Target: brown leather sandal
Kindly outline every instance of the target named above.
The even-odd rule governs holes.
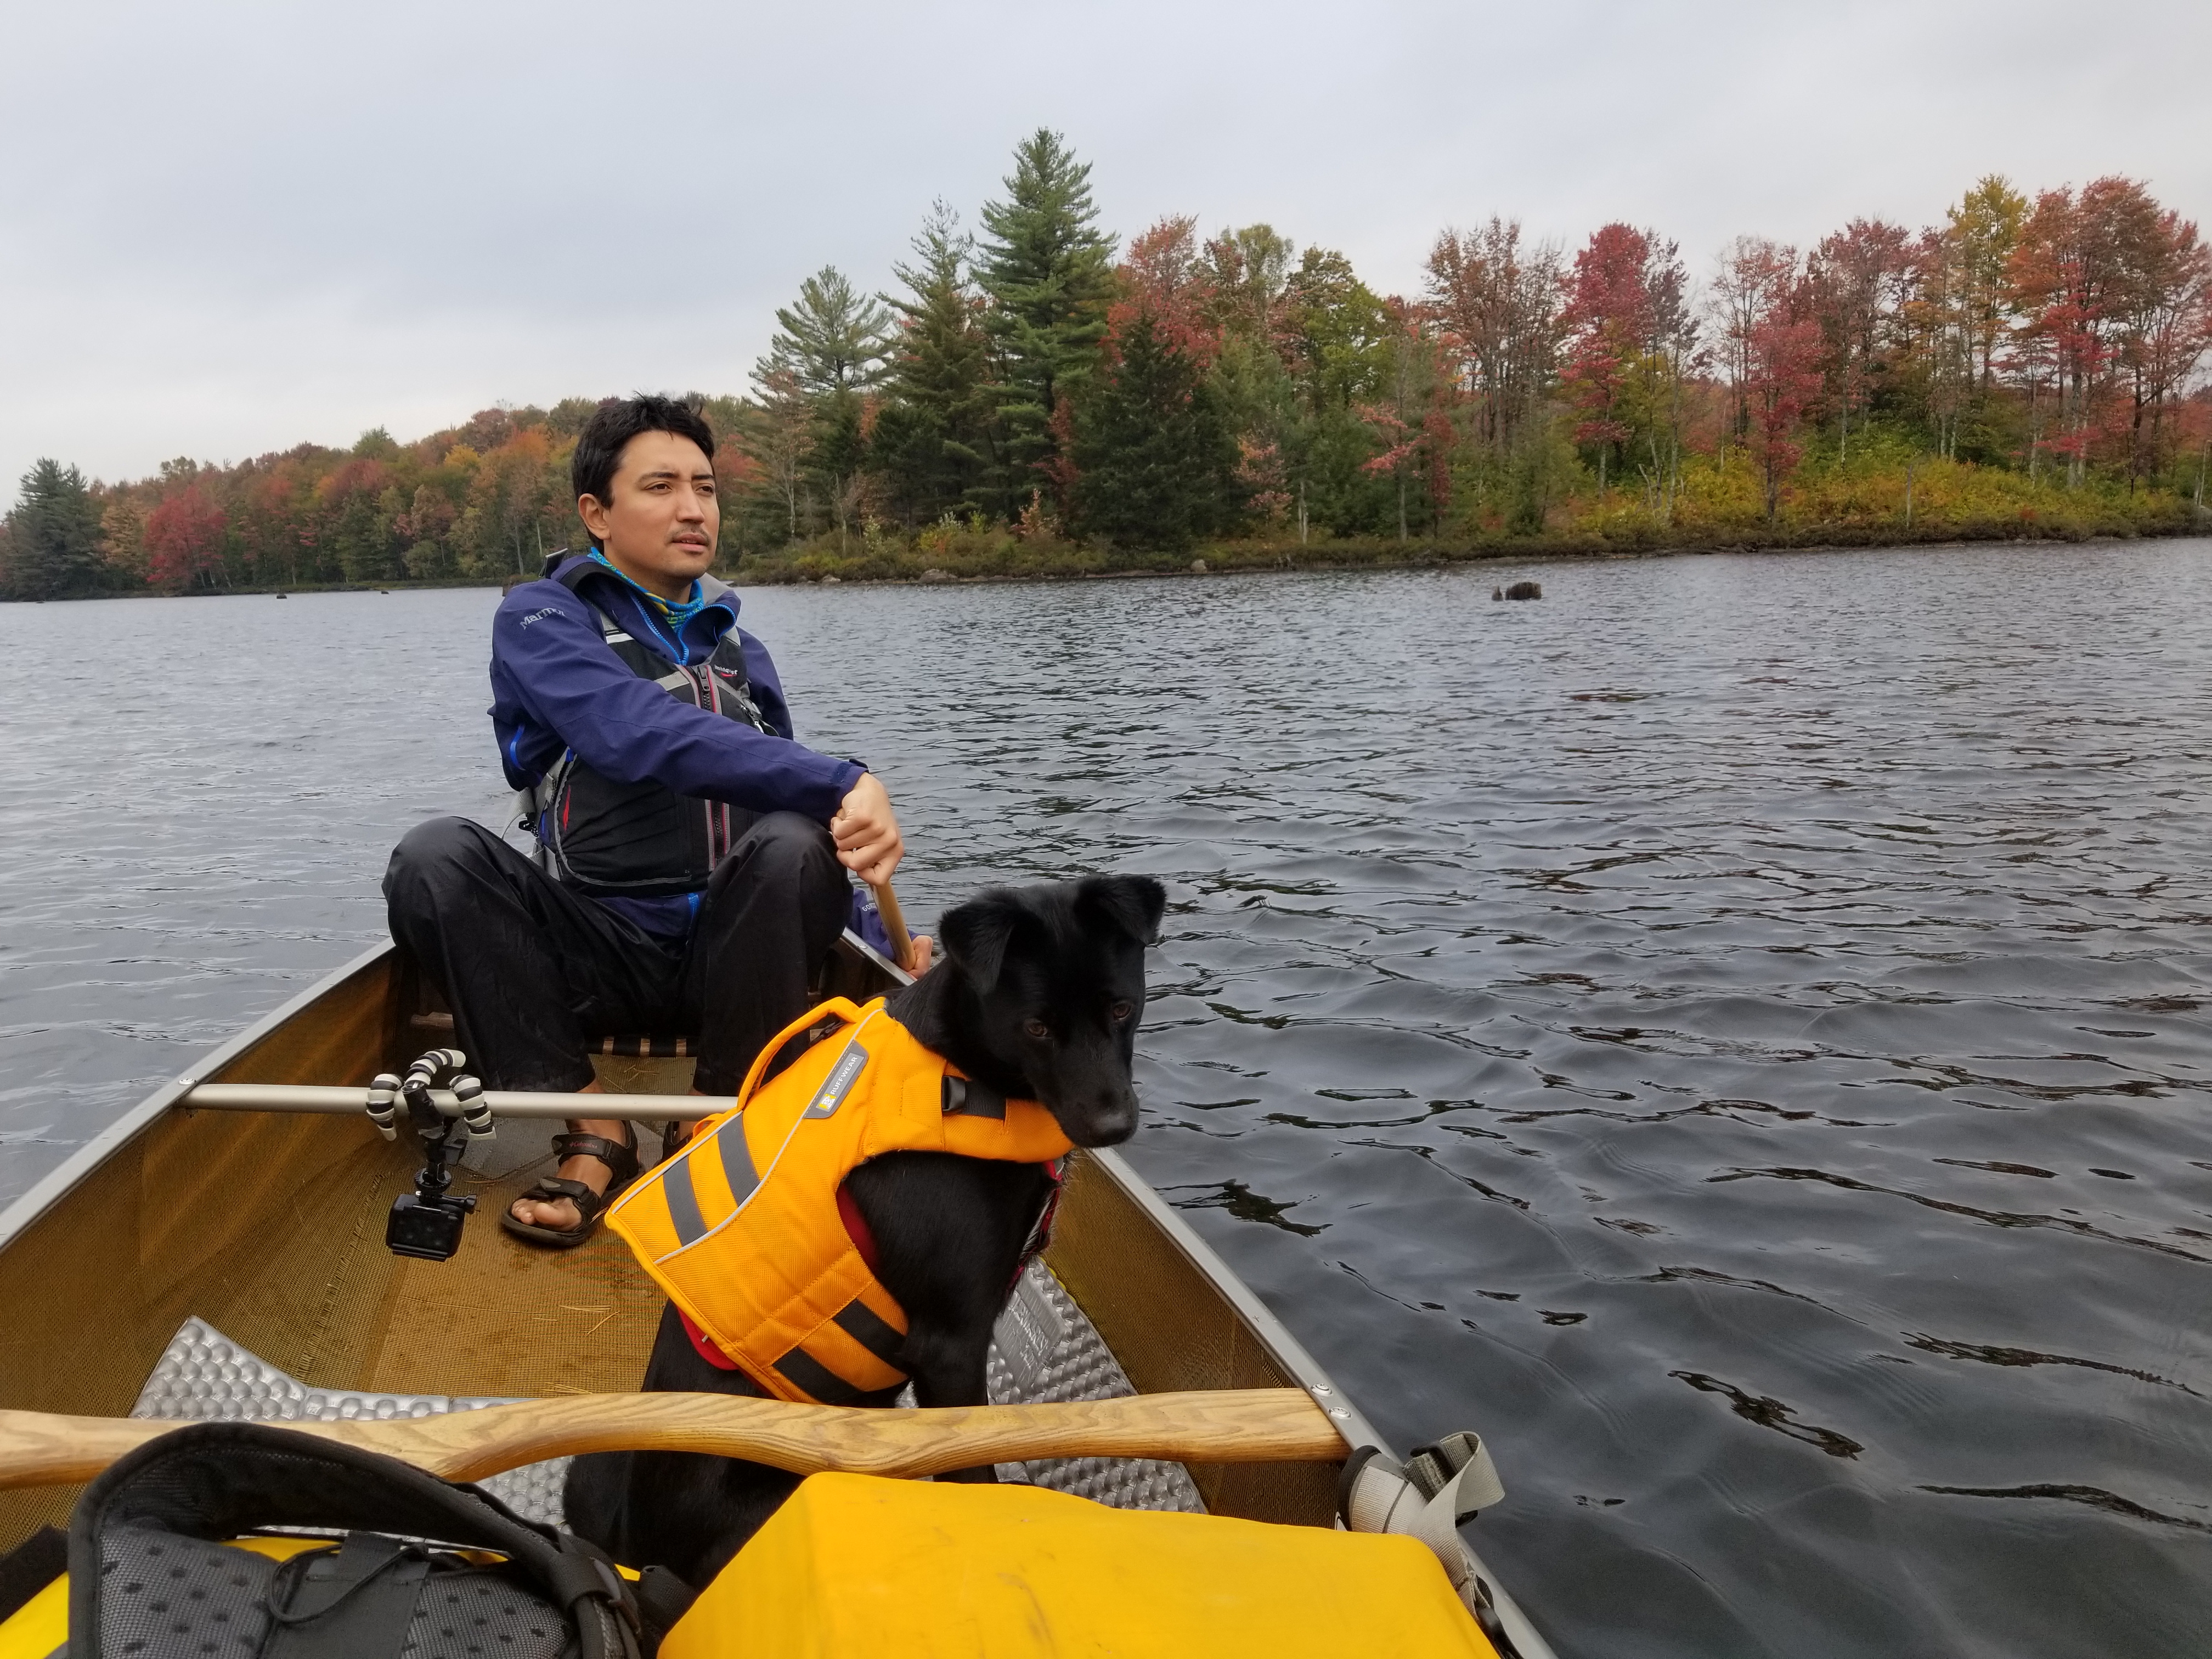
[[[701,1119],[677,1119],[667,1121],[663,1129],[660,1158],[664,1162],[676,1155],[698,1129]]]
[[[611,1176],[604,1192],[596,1193],[582,1182],[555,1176],[542,1177],[503,1207],[499,1218],[503,1229],[526,1242],[546,1248],[573,1249],[584,1243],[595,1232],[608,1205],[640,1175],[635,1125],[624,1121],[625,1143],[617,1144],[590,1133],[570,1131],[551,1138],[557,1164],[575,1157],[594,1157],[607,1165]],[[579,1223],[572,1228],[558,1229],[521,1221],[512,1213],[512,1203],[517,1201],[550,1202],[564,1197],[572,1200],[579,1212]]]

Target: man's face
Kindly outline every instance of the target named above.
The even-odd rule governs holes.
[[[611,501],[602,502],[590,494],[579,497],[579,512],[612,563],[640,585],[672,600],[684,599],[694,580],[711,567],[718,538],[719,508],[711,461],[692,440],[665,432],[648,431],[630,439],[623,450],[610,488]]]

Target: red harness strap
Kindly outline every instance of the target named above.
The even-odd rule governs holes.
[[[739,1368],[735,1362],[728,1358],[707,1334],[679,1308],[677,1311],[685,1334],[699,1357],[715,1369],[725,1371],[735,1371]]]
[[[1048,1245],[1064,1188],[1066,1158],[1054,1160],[1042,1166],[1054,1185],[1022,1248],[1009,1288],[1010,1294],[1032,1260],[1041,1255]]]
[[[878,1251],[872,1232],[846,1187],[841,1184],[836,1193],[836,1203],[845,1231],[871,1273],[875,1273],[878,1266]]]

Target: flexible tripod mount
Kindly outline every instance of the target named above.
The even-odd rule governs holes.
[[[474,1195],[451,1195],[450,1163],[465,1142],[489,1139],[495,1127],[478,1079],[460,1073],[466,1056],[459,1049],[440,1048],[426,1053],[411,1065],[404,1079],[387,1073],[373,1079],[367,1110],[386,1139],[396,1139],[396,1119],[402,1103],[423,1146],[426,1163],[416,1178],[414,1193],[395,1198],[387,1222],[386,1244],[395,1255],[434,1261],[447,1261],[459,1250],[465,1221],[477,1204]],[[450,1090],[459,1108],[458,1121],[450,1122],[431,1094],[442,1081]]]

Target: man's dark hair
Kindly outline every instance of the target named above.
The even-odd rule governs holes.
[[[626,399],[611,398],[600,403],[579,435],[571,462],[572,492],[579,497],[589,494],[604,505],[610,503],[611,483],[623,449],[631,440],[645,432],[663,432],[691,440],[712,462],[716,441],[696,395],[681,398],[641,393]]]

